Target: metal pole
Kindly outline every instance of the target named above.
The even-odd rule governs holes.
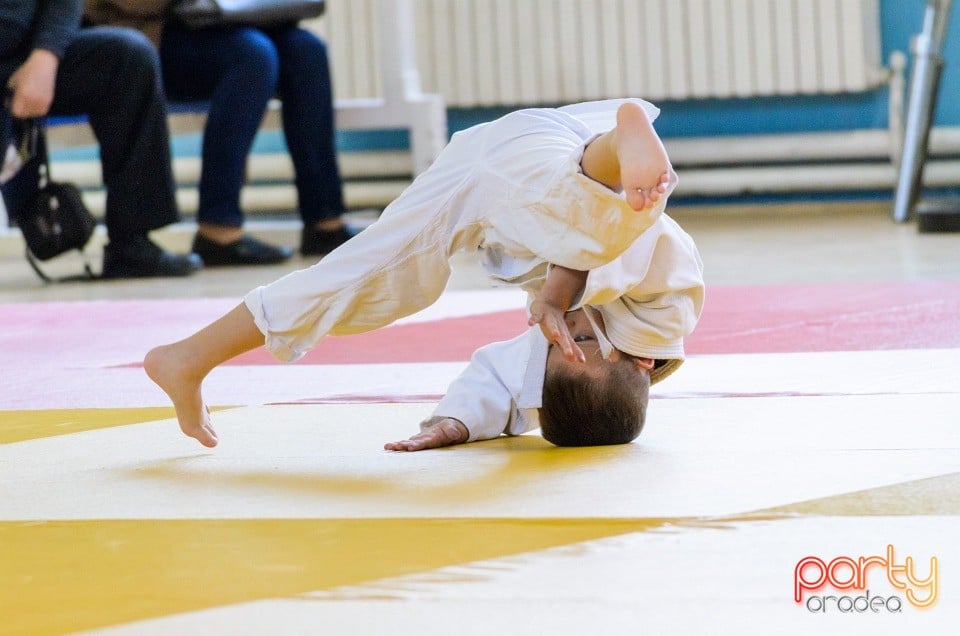
[[[903,153],[895,196],[893,215],[894,221],[903,222],[909,220],[920,191],[923,169],[926,158],[929,133],[937,100],[939,81],[943,66],[942,50],[951,8],[951,0],[927,0],[922,33],[915,39],[914,58]]]
[[[4,201],[2,195],[0,195],[0,235],[8,234],[9,230],[9,220],[7,212]]]

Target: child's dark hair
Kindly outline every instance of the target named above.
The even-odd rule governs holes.
[[[587,446],[625,444],[636,438],[644,427],[649,387],[649,374],[635,367],[632,360],[628,358],[609,365],[599,377],[592,377],[586,373],[548,372],[545,377],[539,419],[543,438],[558,446]]]

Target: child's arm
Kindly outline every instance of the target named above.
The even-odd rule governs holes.
[[[531,365],[531,345],[533,333],[529,331],[510,341],[493,343],[477,350],[464,370],[451,384],[431,417],[422,422],[420,432],[404,440],[385,444],[385,450],[404,451],[416,451],[463,443],[497,438],[504,434],[517,435],[536,427],[537,422],[522,411],[514,397],[522,393],[528,366]]]
[[[549,270],[543,286],[535,301],[530,305],[530,317],[527,323],[531,326],[538,324],[547,340],[558,345],[566,358],[571,361],[584,361],[584,354],[570,334],[565,321],[565,314],[583,292],[588,272],[575,270],[553,264]]]

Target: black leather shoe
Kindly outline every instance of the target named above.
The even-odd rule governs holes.
[[[341,227],[336,230],[330,231],[317,230],[311,227],[304,227],[302,232],[301,249],[300,247],[301,254],[305,256],[318,255],[324,255],[329,253],[347,241],[353,236],[345,227]]]
[[[168,252],[153,243],[145,236],[135,236],[120,242],[112,242],[105,246],[102,274],[102,278],[107,279],[153,277],[181,277],[190,275],[203,268],[203,263],[199,257],[194,254],[179,255]]]
[[[222,245],[197,233],[193,243],[193,252],[201,257],[206,266],[253,265],[269,265],[281,263],[291,258],[293,254],[293,250],[289,248],[272,246],[248,235],[244,235],[236,241]]]

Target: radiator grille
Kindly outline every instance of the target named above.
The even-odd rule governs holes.
[[[424,92],[440,92],[449,106],[461,107],[571,102],[628,95],[657,99],[715,98],[853,92],[871,89],[884,81],[880,52],[878,0],[411,0],[415,17],[417,61]],[[379,97],[378,4],[383,0],[354,0],[328,3],[328,14],[316,24],[330,45],[338,98]]]

